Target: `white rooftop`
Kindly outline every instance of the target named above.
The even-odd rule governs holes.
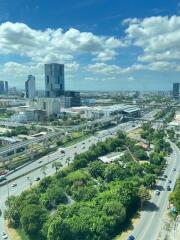
[[[125,152],[118,153],[120,152],[116,152],[109,154],[105,156],[102,156],[98,158],[100,160],[104,163],[110,163],[116,160],[125,154],[123,153]]]

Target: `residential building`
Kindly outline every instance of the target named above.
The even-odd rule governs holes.
[[[30,108],[31,108],[35,110],[41,110],[46,111],[47,115],[48,116],[52,115],[56,115],[60,114],[61,106],[61,100],[62,102],[61,98],[41,98],[34,101],[32,101],[28,104],[30,104]]]
[[[34,99],[36,97],[35,82],[35,77],[32,75],[28,75],[28,79],[25,83],[25,86],[26,98]]]
[[[65,90],[64,83],[64,64],[50,63],[52,64],[45,64],[45,85],[46,97],[53,98],[59,97],[63,95],[64,93],[64,88]]]

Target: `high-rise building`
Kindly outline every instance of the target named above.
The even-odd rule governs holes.
[[[5,80],[4,85],[5,94],[8,94],[8,90],[9,92],[8,87],[8,81],[6,81]]]
[[[64,88],[65,90],[64,83],[64,64],[50,63],[52,64],[45,64],[45,85],[46,97],[55,98],[55,97],[59,97],[64,94]]]
[[[4,81],[0,81],[0,94],[4,94],[5,93],[4,88]]]
[[[180,83],[173,83],[173,97],[177,99],[179,99],[180,95]]]
[[[32,75],[28,75],[28,79],[25,83],[25,86],[26,98],[34,99],[36,97],[35,82],[35,77]]]

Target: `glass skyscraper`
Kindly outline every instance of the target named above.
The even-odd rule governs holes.
[[[46,97],[48,97],[53,98],[62,96],[64,93],[65,88],[64,85],[64,64],[50,63],[52,64],[45,64],[45,85]]]

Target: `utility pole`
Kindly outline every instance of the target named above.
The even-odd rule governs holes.
[[[8,206],[10,202],[9,201],[10,196],[9,187],[9,179],[7,185],[8,198]]]

